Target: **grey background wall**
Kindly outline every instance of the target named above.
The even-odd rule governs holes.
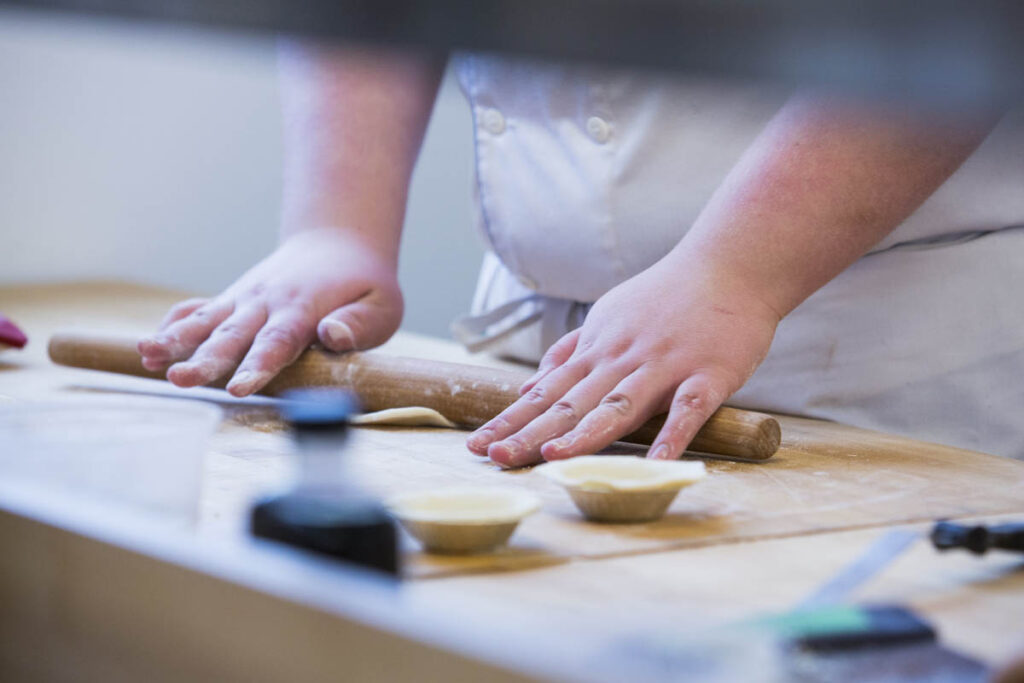
[[[278,223],[281,145],[274,39],[268,38],[0,9],[0,283],[90,278],[127,279],[207,293],[216,292],[274,247]],[[472,136],[468,109],[450,74],[444,82],[415,174],[405,231],[400,274],[408,299],[405,329],[446,336],[449,321],[468,307],[483,246],[471,223]]]

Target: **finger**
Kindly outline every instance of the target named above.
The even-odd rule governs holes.
[[[142,365],[148,370],[155,371],[164,369],[169,363],[162,358],[163,351],[161,347],[155,340],[156,334],[141,338],[136,348],[142,357]],[[209,300],[205,298],[192,298],[175,304],[170,308],[158,326],[157,331],[162,331],[171,324],[189,315]]]
[[[727,395],[707,375],[698,374],[690,377],[679,386],[673,397],[665,423],[648,452],[648,457],[667,460],[679,458],[700,428],[725,399]]]
[[[239,397],[251,394],[261,389],[283,368],[293,362],[315,340],[315,329],[307,312],[297,308],[290,308],[272,314],[254,339],[251,347],[235,374],[227,386],[227,390],[233,395]]]
[[[564,434],[576,426],[622,378],[625,373],[622,369],[609,365],[604,369],[586,377],[567,392],[546,411],[513,435],[493,443],[488,447],[487,454],[495,462],[506,467],[518,467],[538,462],[541,458],[541,445]]]
[[[540,380],[554,369],[562,365],[571,357],[577,346],[581,327],[564,336],[551,346],[542,358],[536,373],[532,376],[520,387],[519,394],[523,395],[535,386]]]
[[[140,343],[139,350],[150,361],[166,363],[183,360],[189,357],[195,350],[210,334],[220,324],[233,312],[234,304],[227,300],[218,300],[203,304],[184,317],[172,323],[168,327]]]
[[[600,403],[584,417],[576,427],[561,437],[544,444],[541,449],[541,454],[545,460],[555,460],[595,453],[638,428],[655,412],[667,393],[663,386],[664,382],[661,371],[645,365],[626,377],[601,399]]]
[[[160,372],[166,369],[169,365],[171,361],[159,360],[143,355],[141,361],[142,366],[147,370],[155,372]]]
[[[242,358],[252,343],[255,336],[268,319],[264,306],[253,305],[236,311],[215,329],[187,361],[175,364],[168,370],[168,379],[177,386],[186,387],[205,385],[229,372]]]
[[[341,352],[375,347],[387,341],[394,329],[388,325],[380,325],[381,321],[395,317],[395,311],[390,310],[391,302],[385,303],[381,290],[374,289],[356,301],[336,309],[324,317],[317,326],[317,337],[326,348],[336,352]]]
[[[510,436],[547,410],[567,392],[584,378],[590,372],[590,364],[581,360],[571,360],[554,370],[546,377],[504,411],[473,433],[467,441],[467,448],[478,455],[487,455],[489,446],[494,442]]]
[[[210,299],[201,297],[196,297],[175,304],[169,310],[158,326],[158,331],[163,330],[171,324],[189,315],[201,306],[207,303]]]

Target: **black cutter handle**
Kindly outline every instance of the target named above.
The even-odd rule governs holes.
[[[981,555],[992,549],[1024,553],[1024,523],[1020,522],[1006,523],[992,526],[976,525],[971,526],[942,521],[934,526],[931,533],[931,541],[938,550],[945,550],[963,548],[977,555]]]

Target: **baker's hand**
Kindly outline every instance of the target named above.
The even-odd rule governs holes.
[[[227,387],[234,396],[245,396],[257,391],[317,339],[327,348],[339,352],[376,346],[387,340],[399,326],[404,308],[395,273],[395,265],[347,233],[331,229],[300,231],[281,244],[278,249],[243,275],[222,294],[212,299],[190,299],[171,308],[156,334],[138,343],[145,368],[158,371],[170,366],[166,377],[181,388],[207,384],[237,369]]]
[[[540,363],[538,372],[522,387],[520,400],[471,435],[467,443],[470,450],[509,468],[596,452],[631,432],[653,416],[668,412],[667,421],[649,450],[649,458],[677,459],[709,416],[748,379],[768,351],[780,316],[755,293],[743,288],[734,278],[718,276],[701,268],[681,273],[663,261],[615,288],[597,301],[582,326],[553,345]]]

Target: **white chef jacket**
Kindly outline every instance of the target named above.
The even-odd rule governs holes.
[[[656,76],[578,66],[561,66],[482,55],[459,55],[454,62],[474,118],[477,220],[489,244],[471,316],[456,322],[455,332],[468,346],[536,362],[551,343],[581,324],[590,305],[608,290],[652,265],[679,242],[730,169],[791,94],[779,88]],[[753,377],[729,401],[731,405],[818,417],[988,452],[1024,457],[1024,308],[1024,190],[1024,111],[1009,113],[973,155],[919,209],[869,253],[803,303],[781,323],[768,356]]]

